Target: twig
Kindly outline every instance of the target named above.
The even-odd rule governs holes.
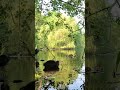
[[[15,26],[16,24],[13,17],[12,11],[10,9],[10,15],[11,13],[12,20],[14,24]]]
[[[54,60],[55,58],[55,57],[51,51],[50,53],[52,54],[53,58]],[[48,50],[49,52],[50,50],[47,46],[46,44],[45,46]]]
[[[34,58],[35,58],[34,55],[36,54],[32,54],[30,50],[27,46],[27,44],[23,41],[21,42],[25,45],[22,46],[25,47],[30,55]]]

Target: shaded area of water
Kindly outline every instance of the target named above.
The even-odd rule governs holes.
[[[86,56],[86,65],[85,63],[86,68],[86,72],[85,77],[86,77],[85,82],[86,90],[120,90],[120,65],[117,66],[117,71],[116,69],[117,61],[118,53],[109,53],[107,54],[101,54],[90,56]],[[120,58],[119,59],[120,61]]]
[[[0,67],[0,90],[22,90],[19,88],[22,88],[28,84],[29,83],[35,80],[34,77],[35,70],[34,69],[34,59],[30,57],[26,58],[25,57],[21,57],[17,58],[19,57],[11,58],[10,56],[10,59],[8,63],[7,62],[6,66],[2,67]],[[2,85],[6,85],[4,86],[2,88]],[[35,87],[35,85],[31,86],[34,87]]]
[[[36,78],[38,81],[38,83],[36,85],[36,90],[38,90],[38,88],[42,90],[71,90],[75,89],[76,90],[83,90],[85,80],[84,73],[84,57],[83,59],[79,57],[78,58],[75,54],[75,51],[73,50],[58,50],[54,51],[43,51],[39,53],[38,54],[36,58],[36,59],[40,64],[39,68],[36,69]],[[50,60],[59,61],[59,71],[53,71],[45,72],[43,71],[45,67],[44,68],[44,63],[45,63]]]

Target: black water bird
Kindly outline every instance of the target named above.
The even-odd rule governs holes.
[[[46,61],[42,59],[42,60],[39,61]]]
[[[35,49],[35,55],[39,53],[39,49]]]
[[[7,64],[9,61],[10,60],[8,56],[4,55],[0,55],[0,67],[4,67],[6,64],[7,66]]]
[[[116,74],[117,73],[113,72],[113,78],[116,78]]]

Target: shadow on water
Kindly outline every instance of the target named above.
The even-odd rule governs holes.
[[[0,90],[31,90],[29,89],[25,89],[26,87],[24,86],[26,86],[31,82],[35,80],[34,77],[34,60],[33,58],[29,58],[28,56],[28,58],[22,57],[23,58],[19,57],[20,58],[16,57],[13,57],[15,58],[11,57],[10,56],[9,61],[7,60],[3,60],[7,58],[5,56],[2,56],[2,58],[0,58],[0,65],[1,63],[0,70]],[[36,88],[35,87],[35,85],[31,85],[33,86],[29,85],[33,88]],[[6,62],[4,63],[3,61],[7,61],[7,64]],[[5,57],[4,59],[3,57],[4,57]],[[33,90],[35,89],[31,89]]]
[[[37,60],[40,64],[39,68],[36,69],[36,78],[38,81],[36,84],[36,90],[74,90],[72,89],[79,90],[83,90],[85,78],[84,75],[85,70],[84,72],[84,59],[76,58],[75,51],[73,50],[56,50],[58,51],[54,51],[48,52],[46,51],[38,53]],[[50,70],[47,70],[45,71],[46,68],[49,68]],[[51,68],[55,69],[53,70],[51,70]],[[55,59],[54,57],[55,55]]]
[[[119,65],[115,62],[118,62],[118,54],[116,53],[110,53],[106,54],[100,54],[92,56],[86,56],[86,60],[85,63],[86,61],[85,67],[86,65],[85,69],[86,71],[85,78],[86,76],[85,82],[86,90],[120,90],[120,77],[119,75],[120,71],[119,73],[120,68]],[[116,69],[117,66],[117,71]]]

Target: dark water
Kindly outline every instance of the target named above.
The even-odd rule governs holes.
[[[83,90],[83,85],[85,81],[86,85],[86,90],[120,90],[120,60],[118,57],[118,53],[112,53],[106,54],[94,55],[86,56],[86,65],[84,62],[84,58],[76,57],[75,52],[74,50],[66,51],[67,50],[64,51],[40,52],[37,57],[36,59],[40,62],[40,66],[36,71],[36,78],[38,81],[36,84],[36,90],[38,90],[38,88],[41,88],[41,90],[45,90],[46,87],[48,90],[61,90],[59,89],[66,90]],[[20,88],[24,86],[30,82],[34,80],[34,72],[33,68],[35,67],[33,63],[34,63],[34,60],[31,58],[11,58],[7,65],[4,68],[0,68],[0,80],[4,79],[6,84],[8,84],[10,89],[11,90],[20,90]],[[52,60],[59,61],[59,71],[55,71],[45,72],[43,71],[44,67],[43,64],[49,60]],[[91,71],[90,72],[86,74],[86,79],[85,76],[85,67],[87,67],[91,68]],[[12,82],[15,80],[23,80],[17,83]],[[0,86],[1,84],[3,82],[0,82]],[[52,84],[51,82],[52,80]]]
[[[38,88],[42,90],[48,90],[46,89],[51,90],[84,90],[83,88],[85,80],[84,73],[84,69],[85,71],[84,66],[85,68],[84,63],[84,58],[77,57],[74,50],[60,50],[56,51],[52,51],[40,52],[37,57],[38,62],[39,60],[40,66],[36,71],[36,76],[38,77],[36,77],[39,81],[36,85],[36,90],[38,90]],[[44,67],[44,65],[43,64],[49,60],[52,60],[59,61],[59,71],[55,71],[45,72],[43,71]]]
[[[24,57],[20,58],[22,57],[18,58],[19,57],[13,58],[13,56],[5,67],[0,67],[0,80],[5,80],[4,81],[5,84],[7,84],[5,85],[9,87],[9,89],[2,89],[5,90],[20,90],[20,88],[24,87],[26,85],[30,82],[34,80],[34,59],[29,57],[27,58]],[[1,81],[0,83],[0,87],[1,86],[3,82]],[[1,90],[1,87],[0,89]]]
[[[86,77],[85,81],[86,85],[84,86],[86,86],[86,90],[120,90],[120,64],[115,62],[117,62],[117,53],[109,53],[107,54],[101,54],[90,56],[86,56],[86,61],[85,59],[86,65],[84,66],[91,68],[91,72],[87,73],[85,77]],[[116,70],[117,63],[118,65],[117,69]]]

